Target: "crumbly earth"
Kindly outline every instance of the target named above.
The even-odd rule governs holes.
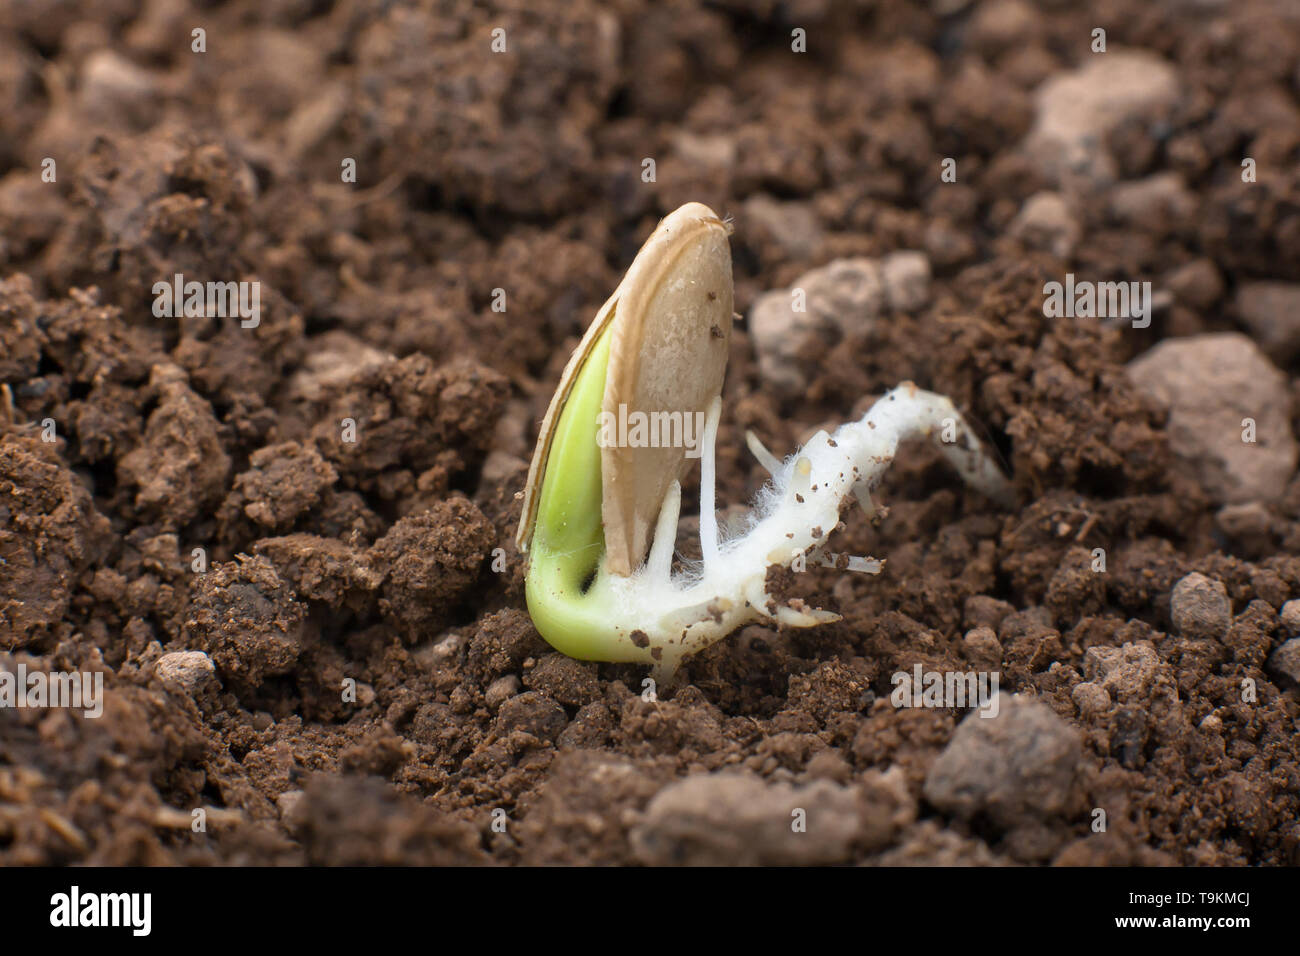
[[[0,666],[105,672],[105,713],[0,708],[0,864],[481,863],[1300,864],[1300,707],[1294,666],[1300,595],[1300,478],[1293,473],[1300,320],[1282,306],[1300,282],[1300,18],[1287,0],[1056,3],[724,0],[716,3],[301,0],[63,0],[0,6]],[[732,215],[738,311],[833,260],[922,252],[921,294],[781,340],[800,379],[772,387],[745,322],[736,324],[719,441],[720,505],[744,504],[764,478],[743,444],[748,428],[780,455],[904,379],[949,395],[984,430],[1014,477],[1019,505],[1007,513],[963,489],[933,449],[906,448],[881,488],[882,520],[846,511],[832,549],[888,559],[878,577],[822,568],[774,575],[773,587],[844,617],[811,631],[751,626],[687,663],[681,683],[648,700],[640,668],[575,662],[550,651],[529,622],[513,531],[535,430],[572,346],[658,217],[690,199]],[[1125,366],[1164,339],[1246,331],[1282,373],[1267,410],[1288,433],[1246,503],[1201,480],[1194,427],[1180,427]],[[1043,286],[1065,277],[1153,281],[1153,324],[1044,316]],[[1001,714],[892,705],[893,674],[922,670],[998,673]],[[154,282],[259,280],[261,320],[154,317]],[[1090,50],[1095,26],[1107,29],[1108,53]]]

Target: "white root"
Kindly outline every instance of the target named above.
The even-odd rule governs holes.
[[[608,623],[624,640],[647,637],[658,680],[670,680],[683,658],[709,646],[745,624],[765,618],[784,625],[809,627],[838,617],[820,609],[781,606],[766,592],[766,572],[770,566],[787,566],[804,554],[823,564],[836,566],[835,557],[824,554],[827,535],[838,525],[843,500],[854,494],[869,514],[875,509],[870,495],[893,460],[901,440],[932,437],[965,482],[1002,506],[1013,503],[1011,486],[949,399],[905,383],[879,399],[862,419],[843,425],[831,436],[822,430],[782,464],[754,436],[746,436],[750,449],[772,473],[772,481],[760,491],[744,532],[720,541],[715,511],[715,446],[721,401],[715,401],[709,411],[702,450],[700,535],[703,560],[674,575],[671,567],[681,500],[681,488],[675,482],[664,499],[648,560],[629,577],[600,573],[589,593],[609,616]],[[850,558],[849,569],[875,573],[881,565],[874,559]]]
[[[716,439],[721,410],[721,396],[713,398],[708,411],[702,445],[700,498],[701,502],[700,525],[701,552],[706,576],[717,570],[720,563],[719,540],[715,498],[716,480]]]
[[[769,474],[774,476],[781,469],[781,461],[770,452],[753,431],[747,430],[745,434],[746,442],[749,449],[759,463]]]

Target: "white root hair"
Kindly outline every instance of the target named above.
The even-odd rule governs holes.
[[[1013,503],[1011,485],[949,399],[905,383],[882,396],[860,420],[844,424],[831,435],[822,430],[781,463],[752,435],[747,436],[748,445],[773,478],[758,494],[744,531],[723,541],[715,514],[715,445],[722,400],[715,399],[709,411],[702,445],[700,531],[702,560],[674,574],[672,566],[681,502],[680,484],[674,482],[664,500],[647,561],[628,578],[601,572],[588,595],[597,599],[610,627],[641,649],[647,639],[657,680],[671,680],[683,658],[711,645],[747,623],[764,619],[788,626],[805,627],[839,619],[829,611],[779,603],[766,590],[767,569],[773,566],[789,566],[801,556],[816,563],[838,566],[824,551],[828,535],[837,527],[845,498],[854,494],[869,514],[873,509],[871,494],[894,458],[900,441],[930,437],[968,484],[1002,506]],[[881,568],[880,560],[851,558],[848,568],[876,574]]]

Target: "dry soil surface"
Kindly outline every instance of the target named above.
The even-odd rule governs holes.
[[[107,698],[98,720],[64,709],[0,709],[0,864],[467,863],[1294,864],[1300,861],[1299,703],[1300,496],[1293,401],[1300,385],[1300,9],[1287,0],[696,2],[380,0],[8,0],[0,14],[0,665],[104,672]],[[738,312],[719,439],[722,506],[743,505],[764,480],[742,437],[751,428],[779,455],[904,379],[951,396],[1004,458],[1018,493],[1011,513],[964,489],[931,448],[907,449],[882,487],[883,521],[847,514],[834,548],[888,559],[879,577],[819,568],[781,577],[780,588],[844,617],[811,631],[749,626],[688,663],[680,686],[643,700],[641,668],[581,663],[551,652],[529,622],[514,535],[531,441],[570,350],[658,217],[692,199],[732,216]],[[891,705],[892,674],[922,670],[998,672],[1000,715]],[[1152,282],[1151,323],[1045,315],[1044,284],[1077,280]],[[259,281],[261,319],[154,316],[155,282]],[[788,287],[806,288],[809,312],[790,313]]]

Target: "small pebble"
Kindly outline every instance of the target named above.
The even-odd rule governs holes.
[[[1273,652],[1269,659],[1269,669],[1280,677],[1284,686],[1292,687],[1300,686],[1300,638],[1291,638]]]
[[[967,657],[971,661],[993,666],[999,664],[1002,658],[1002,647],[993,629],[987,626],[980,626],[971,629],[964,635],[962,643]]]
[[[1071,694],[1072,699],[1079,711],[1082,717],[1093,717],[1104,713],[1109,710],[1111,703],[1110,695],[1105,688],[1093,682],[1084,682],[1075,686]]]
[[[1300,636],[1300,600],[1291,600],[1283,604],[1280,613],[1280,620],[1285,636],[1290,637]]]
[[[518,694],[521,688],[520,678],[514,674],[507,674],[492,681],[485,693],[485,701],[489,709],[495,712],[503,702]]]
[[[215,667],[210,657],[205,653],[197,651],[182,651],[168,653],[159,658],[154,665],[156,675],[163,681],[192,694],[201,689],[209,681],[215,678]]]
[[[1196,639],[1219,639],[1226,633],[1231,621],[1231,605],[1224,584],[1199,573],[1191,573],[1175,584],[1171,605],[1171,613],[1174,629],[1180,635]]]
[[[947,746],[931,766],[924,783],[924,798],[943,812],[967,820],[983,815],[998,826],[1008,828],[1023,823],[1026,816],[1048,817],[1068,811],[1075,792],[1083,747],[1077,730],[1065,722],[1043,701],[1030,697],[1002,695],[999,716],[987,719],[974,710],[962,720]]]

